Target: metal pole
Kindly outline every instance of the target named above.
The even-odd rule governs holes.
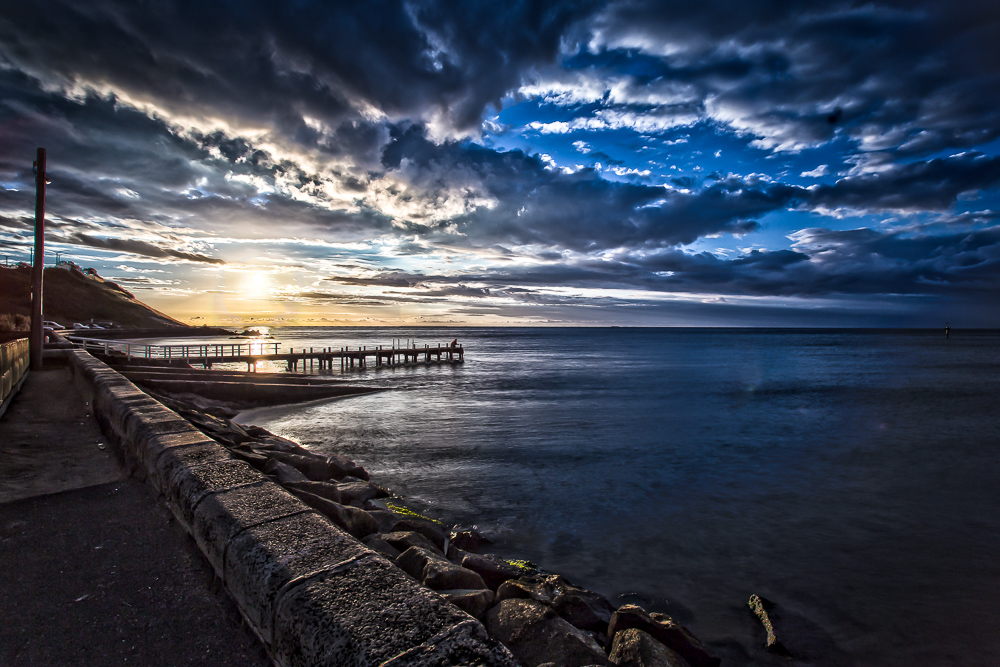
[[[36,370],[42,370],[43,343],[42,310],[44,249],[44,207],[46,176],[46,149],[38,148],[34,167],[36,183],[35,224],[34,250],[32,260],[32,315],[29,348],[31,369]]]

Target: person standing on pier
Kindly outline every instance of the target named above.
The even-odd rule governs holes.
[[[458,346],[458,341],[456,337],[451,343],[451,347],[453,348],[457,348]]]

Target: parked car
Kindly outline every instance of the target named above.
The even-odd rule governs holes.
[[[64,329],[65,327],[57,322],[53,321],[43,321],[43,327],[47,327],[58,330]]]

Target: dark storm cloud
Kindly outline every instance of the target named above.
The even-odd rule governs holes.
[[[516,151],[501,153],[475,145],[451,142],[435,144],[422,135],[418,127],[396,132],[383,153],[383,164],[391,173],[405,163],[412,171],[409,182],[434,199],[453,182],[473,173],[495,203],[445,222],[457,222],[464,238],[438,234],[419,226],[410,227],[441,243],[487,247],[503,244],[552,246],[586,252],[618,248],[671,246],[690,243],[701,237],[722,232],[745,234],[757,230],[761,216],[784,209],[849,209],[861,212],[888,210],[927,211],[949,210],[961,197],[1000,187],[1000,158],[969,152],[945,158],[885,166],[878,171],[847,176],[833,184],[807,188],[779,183],[757,176],[746,177],[714,175],[699,188],[675,190],[646,185],[607,181],[588,168],[570,175],[547,167],[541,159]],[[690,179],[683,184],[688,188],[695,183]]]
[[[931,2],[843,2],[822,4],[769,0],[754,3],[654,1],[612,3],[591,28],[612,56],[627,51],[666,52],[646,66],[639,82],[679,81],[694,87],[716,117],[763,138],[766,144],[793,147],[825,141],[841,128],[875,148],[889,148],[914,153],[977,145],[1000,136],[1000,45],[995,37],[1000,21],[995,2],[977,1],[950,4]]]
[[[198,253],[187,252],[135,239],[107,238],[101,238],[78,233],[67,235],[62,241],[100,249],[122,252],[156,258],[179,260],[190,262],[222,265],[227,263],[221,259]]]
[[[673,248],[623,252],[597,260],[580,259],[542,266],[520,266],[450,275],[393,272],[367,277],[360,284],[373,286],[424,288],[406,293],[416,297],[445,296],[486,296],[518,298],[521,293],[526,301],[549,301],[553,297],[515,286],[602,288],[623,288],[663,292],[725,294],[745,296],[826,297],[842,295],[932,295],[968,297],[976,294],[995,301],[1000,287],[1000,229],[993,228],[961,233],[924,235],[905,232],[881,232],[865,228],[853,230],[806,229],[795,235],[795,250],[763,251],[755,250],[734,259],[724,259],[707,252],[692,254]],[[327,279],[342,284],[358,284],[358,280],[332,277]]]
[[[385,287],[399,292],[369,303],[512,300],[552,304],[562,298],[541,291],[556,286],[756,296],[929,295],[988,294],[998,286],[998,231],[989,211],[956,212],[1000,188],[1000,161],[983,146],[1000,135],[1000,44],[994,3],[931,4],[849,2],[818,6],[775,0],[758,2],[468,3],[420,2],[322,3],[53,1],[44,8],[9,3],[0,15],[0,218],[16,244],[28,229],[32,200],[30,162],[39,143],[50,148],[50,228],[60,242],[178,262],[223,264],[206,242],[214,235],[349,242],[383,241],[412,268],[423,255],[463,264],[451,274],[371,270],[391,259],[355,259],[355,276],[329,279],[347,287]],[[760,174],[715,173],[707,180],[684,174],[656,186],[651,178],[623,180],[592,168],[560,169],[551,158],[454,139],[478,133],[485,114],[534,76],[614,78],[615,90],[598,90],[586,111],[608,126],[646,132],[707,119],[710,131],[767,148],[798,149],[834,140],[842,178],[808,188]],[[951,222],[844,231],[817,215],[786,250],[755,250],[733,259],[681,251],[680,246],[720,234],[753,235],[768,215],[792,210],[797,215],[836,212],[841,222],[856,214],[938,214]],[[273,243],[301,265],[344,252]],[[586,161],[626,167],[636,163],[595,141]],[[335,301],[346,297],[316,291],[301,298]]]
[[[324,280],[332,281],[342,285],[361,286],[409,287],[418,285],[420,281],[413,276],[397,272],[383,273],[375,277],[329,277]]]
[[[487,246],[501,244],[557,246],[586,252],[622,246],[690,244],[703,235],[723,232],[746,233],[756,229],[755,218],[782,207],[804,194],[801,189],[756,179],[722,178],[695,192],[683,192],[655,186],[609,181],[590,168],[570,174],[548,168],[538,156],[530,156],[518,151],[500,153],[477,145],[448,142],[437,145],[423,136],[419,128],[412,127],[404,131],[397,130],[383,154],[383,164],[390,170],[410,169],[401,175],[432,199],[437,198],[455,182],[472,173],[496,204],[493,208],[482,207],[448,221],[457,223],[465,238],[437,236],[439,242]]]
[[[120,220],[135,220],[206,227],[207,220],[218,231],[273,227],[277,219],[288,233],[318,226],[343,233],[346,238],[364,238],[374,229],[387,229],[390,219],[369,207],[351,211],[323,206],[325,182],[286,159],[278,159],[243,138],[216,133],[177,133],[166,121],[92,93],[75,100],[41,90],[41,83],[20,73],[0,70],[0,140],[6,149],[0,153],[0,174],[21,185],[19,192],[0,192],[0,207],[30,212],[33,202],[31,163],[38,137],[45,137],[49,158],[48,210],[65,217],[80,219],[100,218],[105,226],[121,226]],[[285,192],[273,191],[261,199],[256,186],[240,180],[242,176],[275,188],[278,182],[314,196],[315,202],[302,201]],[[323,178],[344,183],[349,191],[362,187],[356,173],[326,171]]]
[[[947,210],[961,195],[971,195],[984,190],[992,190],[1000,186],[1000,157],[989,157],[977,152],[969,152],[962,155],[892,166],[883,171],[842,179],[833,185],[816,187],[809,198],[812,205],[833,208],[850,208],[862,210],[895,209],[900,210]]]
[[[290,134],[301,131],[303,114],[330,120],[353,118],[359,102],[400,117],[422,116],[431,109],[442,113],[460,130],[477,127],[483,110],[518,83],[522,68],[555,59],[565,28],[588,13],[591,2],[527,2],[487,5],[468,3],[377,1],[360,5],[349,3],[194,2],[144,3],[98,0],[89,3],[51,2],[42,13],[28,3],[6,7],[0,30],[7,58],[23,66],[44,70],[51,79],[105,82],[176,110],[210,109],[229,118],[268,122]]]

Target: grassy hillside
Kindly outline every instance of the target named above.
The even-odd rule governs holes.
[[[155,310],[135,299],[133,295],[114,283],[106,281],[95,274],[89,275],[77,269],[45,268],[43,280],[43,319],[57,322],[70,328],[74,322],[89,323],[92,319],[99,322],[111,322],[123,328],[137,328],[182,327],[186,325]],[[30,316],[30,268],[0,268],[0,314]]]

